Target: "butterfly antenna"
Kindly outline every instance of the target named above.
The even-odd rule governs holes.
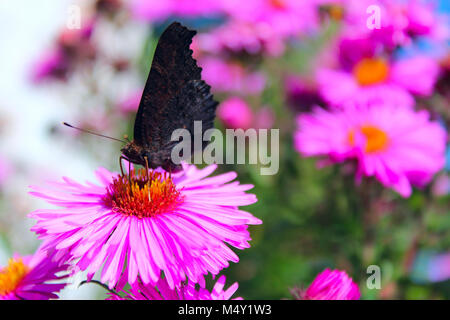
[[[80,131],[83,132],[98,136],[106,138],[117,141],[124,143],[126,143],[128,142],[120,139],[119,139],[108,136],[101,134],[85,129],[84,129],[77,127],[65,122],[62,123],[62,124],[69,127]]]

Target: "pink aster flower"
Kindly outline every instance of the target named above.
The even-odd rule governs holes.
[[[147,21],[161,21],[173,15],[184,17],[191,17],[217,14],[222,10],[221,1],[197,0],[163,0],[165,1],[157,0],[132,0],[129,5],[133,16],[139,19]]]
[[[200,170],[192,165],[183,165],[183,171],[170,175],[162,170],[132,171],[131,178],[114,173],[102,168],[96,171],[100,185],[89,182],[84,185],[65,177],[62,182],[55,182],[46,187],[32,187],[34,195],[64,208],[52,210],[48,209],[35,211],[29,215],[38,221],[32,229],[42,238],[46,239],[49,247],[54,247],[58,250],[68,250],[76,261],[76,268],[87,271],[89,281],[102,266],[101,283],[109,283],[110,288],[115,287],[127,262],[127,281],[133,286],[140,278],[144,284],[156,285],[160,279],[162,271],[170,289],[177,287],[187,278],[193,283],[204,285],[204,275],[210,272],[214,275],[229,265],[229,261],[238,262],[238,258],[229,246],[241,249],[248,248],[250,238],[247,224],[261,224],[260,220],[237,207],[256,203],[256,196],[244,192],[253,186],[230,182],[236,178],[236,173],[231,172],[212,177],[208,177],[218,166],[212,165]]]
[[[391,62],[377,57],[364,58],[359,61],[353,66],[352,70],[344,70],[320,69],[317,74],[317,78],[320,94],[330,103],[337,106],[350,102],[355,102],[360,104],[375,103],[388,103],[399,106],[411,106],[415,103],[412,94],[423,95],[423,96],[430,95],[439,73],[439,67],[437,63],[434,59],[423,56],[418,56]]]
[[[298,76],[294,75],[290,75],[285,79],[284,83],[286,98],[289,107],[296,113],[301,112],[310,112],[314,106],[318,106],[325,107],[326,105],[319,93],[315,85],[305,80]]]
[[[246,129],[250,128],[253,120],[253,113],[249,105],[242,99],[238,97],[230,97],[221,103],[217,111],[218,118],[222,120],[226,127],[235,129],[239,128]]]
[[[264,53],[273,56],[278,56],[282,54],[284,50],[284,43],[283,39],[277,35],[275,30],[264,24],[255,24],[244,21],[236,20],[229,20],[224,24],[207,33],[200,34],[196,37],[201,50],[216,54],[226,51],[230,51],[239,53],[244,52],[251,54],[257,54]]]
[[[171,288],[166,280],[167,279],[159,279],[156,285],[145,285],[141,282],[138,282],[137,286],[132,287],[129,293],[128,291],[124,297],[117,294],[111,294],[108,299],[115,300],[229,300],[231,298],[238,288],[238,283],[232,284],[228,289],[224,290],[226,280],[225,276],[221,276],[217,281],[211,291],[201,287],[197,287],[194,283],[190,282],[187,284],[183,284],[178,288]],[[238,297],[231,300],[242,300],[242,298]],[[122,286],[126,283],[122,283],[120,285]],[[117,288],[116,288],[117,291],[121,291]]]
[[[42,54],[33,64],[31,68],[31,81],[37,84],[43,82],[43,80],[51,78],[61,79],[65,79],[68,71],[68,62],[61,50],[57,49],[53,49],[55,50],[50,50]]]
[[[68,265],[60,262],[63,260],[57,258],[56,254],[49,255],[41,246],[33,255],[25,256],[14,255],[9,261],[7,266],[0,268],[0,300],[47,300],[53,298],[58,298],[57,293],[66,286],[66,282],[60,282],[68,275],[63,271],[67,271]],[[59,284],[54,282],[59,280]]]
[[[294,288],[293,293],[296,298],[300,300],[360,300],[360,292],[357,285],[344,271],[326,269],[317,276],[305,292]]]
[[[308,31],[316,27],[318,22],[315,7],[311,1],[285,0],[249,0],[245,1],[235,0],[224,1],[224,9],[235,21],[243,21],[257,25],[264,26],[271,29],[279,37],[295,36]]]
[[[416,112],[409,108],[399,108],[384,104],[361,107],[348,106],[340,110],[328,111],[316,108],[312,114],[302,114],[298,116],[298,130],[295,134],[295,147],[303,156],[327,156],[330,161],[339,162],[349,159],[356,159],[358,164],[357,180],[363,176],[376,177],[384,186],[392,188],[407,198],[411,193],[411,185],[422,186],[429,182],[434,174],[444,167],[445,159],[445,149],[446,133],[439,123],[429,121],[429,113],[425,111]]]
[[[424,36],[439,41],[444,39],[448,34],[448,17],[437,12],[436,7],[437,2],[416,0],[409,1],[395,0],[361,0],[357,1],[345,0],[319,0],[321,6],[326,6],[334,8],[339,8],[341,19],[345,22],[343,25],[343,31],[370,37],[372,41],[380,42],[392,49],[399,45],[409,45],[416,36]],[[369,15],[366,11],[370,6],[377,6],[380,11],[380,28],[371,29],[367,27]]]
[[[252,72],[245,70],[243,66],[237,63],[226,62],[221,59],[210,57],[206,58],[199,59],[199,65],[203,68],[202,75],[205,81],[211,85],[215,91],[224,92],[235,92],[253,94],[258,94],[264,89],[266,81],[265,76],[261,73],[256,71]]]

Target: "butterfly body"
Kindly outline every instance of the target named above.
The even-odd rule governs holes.
[[[202,133],[213,126],[217,104],[210,92],[210,87],[201,78],[201,69],[193,58],[189,47],[196,32],[188,29],[178,23],[172,23],[163,33],[160,38],[155,52],[151,68],[139,106],[134,126],[134,139],[125,145],[121,150],[124,158],[133,163],[152,168],[161,167],[168,171],[175,172],[181,169],[181,164],[172,162],[171,151],[178,141],[171,141],[172,133],[177,129],[185,129],[190,132],[192,140],[194,140],[194,121],[202,121]]]

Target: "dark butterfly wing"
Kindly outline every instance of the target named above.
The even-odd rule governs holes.
[[[204,132],[209,129],[214,127],[214,123],[215,113],[218,102],[214,100],[210,90],[210,86],[206,84],[204,80],[190,80],[179,92],[179,93],[170,100],[167,107],[164,111],[162,119],[159,125],[161,129],[162,147],[159,152],[166,152],[160,157],[163,159],[170,159],[170,154],[173,146],[180,141],[171,141],[172,133],[174,130],[183,128],[189,131],[191,139],[191,146],[193,151],[195,135],[194,134],[194,121],[201,121],[201,137],[196,139],[202,140]],[[207,142],[203,142],[202,148],[206,146]]]
[[[196,32],[188,29],[179,23],[172,23],[163,33],[160,38],[157,45],[154,56],[151,69],[146,83],[137,114],[134,127],[134,139],[136,143],[153,153],[158,151],[167,142],[166,127],[161,125],[169,113],[168,110],[170,100],[178,96],[179,93],[191,80],[201,80],[201,69],[193,58],[192,52],[189,47]],[[172,101],[171,112],[177,113],[178,109],[174,109]]]

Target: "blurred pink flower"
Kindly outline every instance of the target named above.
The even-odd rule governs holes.
[[[380,58],[364,58],[356,63],[352,70],[345,70],[319,69],[317,72],[317,81],[321,95],[331,104],[337,106],[350,102],[355,102],[360,104],[375,103],[388,103],[399,106],[410,106],[414,105],[414,100],[412,94],[427,96],[431,94],[439,73],[439,68],[438,64],[434,59],[424,56],[417,56],[390,62]]]
[[[295,298],[299,300],[360,300],[360,292],[357,284],[343,271],[326,269],[319,274],[305,291],[303,291],[297,288],[291,291]]]
[[[235,92],[247,94],[258,94],[263,90],[266,82],[265,77],[261,72],[247,72],[241,64],[226,62],[219,58],[205,57],[198,61],[199,65],[203,68],[202,76],[205,81],[211,85],[213,91],[219,92],[223,91],[228,92]]]
[[[204,288],[196,288],[194,283],[190,282],[186,285],[183,285],[179,288],[170,288],[166,279],[159,279],[155,286],[145,285],[140,281],[136,286],[132,287],[129,292],[123,297],[111,293],[108,299],[113,300],[230,300],[231,296],[235,293],[238,288],[238,284],[236,283],[232,284],[228,289],[224,290],[224,286],[226,280],[225,276],[221,276],[215,284],[211,292]],[[120,291],[125,284],[122,280],[116,291]],[[231,300],[242,300],[242,298],[238,297]]]
[[[298,76],[290,75],[284,81],[285,85],[284,85],[286,93],[286,99],[289,107],[295,112],[310,112],[313,107],[317,106],[324,107],[327,105],[319,93],[317,87],[309,81],[307,81]]]
[[[5,158],[4,157],[0,157],[0,187],[3,185],[11,174],[13,170],[11,163]]]
[[[204,275],[210,272],[215,276],[232,261],[238,263],[239,259],[229,246],[241,249],[248,248],[250,237],[247,229],[249,224],[261,224],[261,220],[238,208],[256,202],[256,196],[244,192],[254,187],[233,182],[237,175],[231,172],[212,177],[208,177],[218,166],[212,165],[199,169],[192,165],[183,164],[183,170],[170,175],[162,169],[133,171],[130,185],[128,173],[122,176],[102,168],[96,171],[100,185],[89,182],[85,185],[64,177],[62,182],[54,182],[44,187],[34,185],[31,194],[64,208],[36,210],[29,216],[38,221],[32,230],[47,241],[47,247],[70,253],[78,270],[87,270],[88,281],[102,267],[101,282],[108,283],[110,288],[114,287],[122,276],[125,263],[127,267],[126,277],[131,286],[137,285],[139,280],[146,284],[157,285],[163,275],[170,288],[178,287],[187,279],[204,287]]]
[[[368,36],[373,42],[379,42],[392,49],[399,45],[408,45],[416,36],[426,36],[434,40],[443,40],[448,34],[448,27],[445,15],[438,13],[436,9],[436,2],[415,0],[410,1],[394,0],[369,0],[349,1],[340,1],[343,8],[344,16],[344,32],[349,33]],[[367,19],[369,16],[366,11],[368,7],[376,5],[380,10],[380,29],[371,29],[367,28]]]
[[[346,106],[340,110],[328,111],[318,108],[311,114],[300,114],[297,119],[299,128],[295,135],[295,148],[304,156],[316,156],[321,155],[328,156],[331,161],[340,162],[349,159],[356,159],[358,164],[357,181],[363,176],[374,177],[387,187],[392,188],[405,197],[409,197],[412,191],[411,184],[421,187],[429,182],[434,174],[444,167],[445,159],[445,153],[446,133],[439,123],[429,121],[429,115],[427,111],[416,112],[409,108],[399,108],[386,104],[360,107]]]
[[[450,194],[450,178],[447,174],[443,174],[438,176],[433,185],[432,190],[433,194],[437,196],[445,196],[449,194]]]
[[[201,50],[217,54],[223,51],[230,51],[239,53],[244,51],[250,54],[257,54],[264,53],[273,56],[278,56],[282,54],[284,50],[284,43],[282,38],[277,35],[273,29],[266,25],[262,24],[253,24],[248,22],[236,20],[231,20],[223,25],[207,33],[198,34],[198,44]]]
[[[251,108],[246,101],[238,97],[230,97],[221,103],[217,111],[217,115],[227,128],[238,129],[243,129],[245,130],[250,128],[261,129],[269,129],[273,127],[275,119],[272,109],[268,106],[264,106],[253,112]]]
[[[199,0],[132,0],[129,5],[132,13],[135,18],[147,21],[162,21],[171,16],[190,17],[208,15],[214,15],[220,13],[222,8],[221,1]]]
[[[416,95],[427,96],[431,95],[439,73],[439,65],[434,59],[424,56],[415,56],[413,57],[399,60],[392,65],[391,76],[392,82],[406,89],[410,92]]]
[[[444,281],[450,279],[450,252],[446,252],[448,253],[443,253],[432,257],[429,262],[427,271],[428,275],[428,279],[433,282]]]
[[[31,80],[37,84],[41,82],[46,79],[55,78],[61,80],[65,79],[67,74],[68,68],[68,63],[66,59],[62,53],[59,49],[54,49],[43,53],[34,63],[31,68]]]
[[[45,80],[53,79],[60,80],[65,80],[70,72],[74,69],[75,64],[92,60],[96,54],[96,50],[91,38],[95,25],[96,19],[82,20],[80,29],[71,29],[64,27],[60,32],[57,37],[54,47],[44,52],[37,60],[31,68],[31,80],[35,83],[39,83]]]
[[[23,256],[16,255],[8,261],[8,265],[0,269],[0,300],[47,300],[53,298],[58,298],[57,293],[66,286],[66,282],[60,282],[67,277],[67,273],[63,274],[60,273],[68,270],[68,265],[54,255],[49,255],[41,246],[33,255]],[[55,283],[54,280],[59,280],[59,283]]]
[[[239,128],[246,129],[251,127],[253,120],[253,113],[249,105],[242,99],[238,97],[230,97],[222,102],[219,106],[217,113],[218,118],[224,123],[227,128],[231,128],[235,129]]]
[[[318,23],[318,17],[313,1],[283,0],[248,0],[244,1],[236,0],[228,0],[224,2],[224,10],[236,21],[242,21],[263,27],[267,30],[271,30],[274,36],[283,38],[290,36],[296,36],[316,28]]]
[[[254,128],[261,129],[268,129],[273,128],[274,122],[275,120],[275,116],[271,107],[267,106],[263,106],[256,112],[255,116],[254,125],[253,123]]]
[[[118,106],[119,110],[123,113],[132,113],[137,111],[139,106],[140,101],[143,91],[141,90],[136,90],[130,94],[120,101],[119,100]]]

